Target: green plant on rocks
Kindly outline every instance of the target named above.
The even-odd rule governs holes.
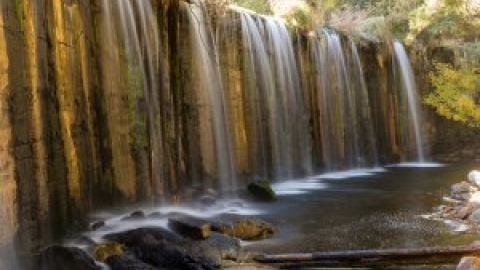
[[[93,252],[92,252],[95,259],[99,261],[104,262],[111,257],[116,256],[122,255],[125,251],[125,246],[116,242],[110,241],[106,241],[95,246],[94,245]]]

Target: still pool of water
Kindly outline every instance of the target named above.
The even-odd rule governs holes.
[[[248,250],[266,253],[290,253],[324,251],[415,247],[470,244],[478,238],[478,234],[456,233],[447,225],[441,222],[423,219],[420,215],[430,213],[435,206],[442,204],[442,197],[448,193],[451,184],[465,180],[470,170],[479,168],[480,164],[460,164],[441,167],[437,166],[420,167],[416,166],[388,166],[385,170],[353,171],[340,174],[330,174],[299,181],[293,181],[279,184],[274,186],[281,194],[278,203],[255,206],[266,213],[262,218],[275,224],[278,232],[273,239],[247,245]]]
[[[369,249],[404,248],[471,244],[479,236],[474,233],[459,233],[445,223],[426,219],[420,216],[433,212],[433,208],[442,204],[442,197],[448,193],[451,185],[466,179],[469,171],[480,168],[480,164],[462,164],[443,166],[434,163],[421,166],[412,163],[388,166],[384,168],[350,170],[336,173],[328,173],[307,178],[280,182],[273,185],[279,196],[279,201],[272,203],[256,203],[242,202],[237,199],[221,201],[209,208],[197,208],[200,206],[175,206],[150,209],[143,209],[147,213],[160,212],[164,218],[125,221],[122,214],[97,213],[97,219],[105,220],[106,226],[85,235],[99,241],[107,233],[147,226],[167,226],[168,213],[182,213],[208,219],[226,213],[263,219],[275,225],[276,233],[272,239],[256,242],[245,243],[245,250],[270,254]],[[423,266],[405,269],[455,269],[455,265]]]

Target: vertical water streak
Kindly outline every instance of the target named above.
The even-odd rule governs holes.
[[[224,96],[217,50],[208,21],[207,14],[203,9],[201,1],[196,1],[188,6],[189,22],[192,28],[191,35],[196,72],[198,73],[200,79],[198,87],[201,91],[207,91],[210,102],[210,108],[212,116],[214,139],[214,145],[216,156],[218,182],[220,191],[222,195],[233,195],[232,192],[237,188],[231,143],[227,122],[226,112],[224,106]]]
[[[422,117],[418,94],[417,92],[415,79],[408,56],[403,45],[399,41],[394,41],[393,44],[396,62],[400,69],[401,83],[403,90],[407,96],[408,108],[408,113],[411,123],[410,123],[413,128],[413,134],[415,142],[416,152],[416,157],[418,162],[425,162],[425,155],[423,145],[424,145],[422,133]]]
[[[302,91],[300,84],[299,70],[295,58],[291,37],[285,25],[277,20],[272,18],[265,18],[265,25],[268,35],[269,46],[275,73],[277,94],[280,99],[280,103],[283,114],[282,124],[284,127],[284,134],[287,148],[285,164],[286,169],[285,176],[292,177],[300,170],[300,173],[308,175],[312,173],[312,165],[310,152],[311,148],[308,134],[307,121],[304,109]]]
[[[360,144],[364,146],[362,153],[360,155],[362,160],[364,160],[362,166],[368,165],[379,166],[377,141],[374,129],[367,86],[362,65],[358,51],[357,46],[354,41],[350,38],[350,45],[353,61],[353,68],[355,79],[355,95],[357,115],[357,121],[359,121],[357,127],[364,130],[362,138],[360,138]],[[366,164],[369,160],[370,164]]]
[[[257,146],[261,155],[262,171],[255,173],[260,173],[262,177],[266,177],[271,169],[269,165],[271,160],[275,160],[273,163],[278,164],[275,153],[269,155],[268,146],[270,130],[276,130],[271,125],[275,121],[267,120],[273,115],[268,110],[272,93],[273,80],[265,45],[255,22],[249,14],[241,13],[241,19],[242,35],[244,47],[244,66],[245,78],[244,85],[248,100],[250,110],[248,114],[252,115],[253,121],[253,131],[252,136],[258,138]],[[275,149],[275,143],[271,146]],[[270,141],[275,142],[272,137]]]
[[[351,39],[349,44],[344,46],[339,35],[331,29],[319,29],[316,36],[308,38],[313,75],[313,84],[312,88],[315,92],[316,102],[315,115],[318,119],[316,126],[317,131],[320,135],[320,146],[323,165],[326,170],[334,170],[378,165],[378,159],[376,135],[374,130],[367,88],[359,55],[355,44]]]
[[[133,95],[132,99],[137,112],[141,114],[141,100],[145,100],[145,106],[148,128],[147,132],[150,154],[151,184],[154,194],[159,195],[163,194],[165,188],[162,183],[163,169],[163,159],[161,145],[162,140],[159,98],[159,86],[158,81],[159,75],[159,36],[155,16],[152,9],[151,4],[148,0],[140,0],[136,1],[122,0],[114,1],[102,0],[104,13],[102,33],[106,49],[103,53],[109,55],[103,61],[104,74],[121,73],[127,72],[127,78],[116,78],[120,80],[127,80],[127,86]],[[119,82],[110,82],[104,78],[104,87],[114,87]],[[119,68],[126,64],[126,71]]]
[[[252,99],[251,109],[252,113],[256,114],[258,134],[261,138],[263,158],[268,159],[275,179],[282,179],[291,178],[298,175],[307,175],[312,173],[311,150],[307,119],[304,109],[304,104],[296,60],[290,35],[284,24],[273,18],[254,16],[242,12],[241,17],[242,33],[245,49],[244,53],[246,78],[245,85],[249,94],[256,97]],[[264,136],[265,132],[269,136]]]

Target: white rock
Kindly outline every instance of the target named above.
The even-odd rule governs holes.
[[[480,186],[480,171],[474,170],[472,170],[468,175],[468,180],[473,183]]]
[[[473,193],[469,200],[469,202],[477,204],[480,204],[480,192],[476,192],[474,193]]]
[[[476,257],[474,257],[468,256],[470,257],[466,257],[462,258],[456,269],[457,270],[479,270],[480,268],[480,259]]]

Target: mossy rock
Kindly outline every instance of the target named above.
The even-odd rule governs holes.
[[[273,226],[267,222],[255,220],[243,220],[230,224],[222,224],[220,227],[220,232],[224,234],[244,240],[260,240],[268,238],[273,235],[274,231]]]
[[[107,241],[94,246],[93,251],[93,255],[95,259],[102,262],[106,262],[110,257],[122,255],[125,251],[125,246],[116,242],[111,241]]]
[[[263,201],[274,201],[278,198],[275,192],[272,188],[268,180],[260,180],[260,181],[256,181],[249,184],[247,188],[250,193],[257,199]]]

